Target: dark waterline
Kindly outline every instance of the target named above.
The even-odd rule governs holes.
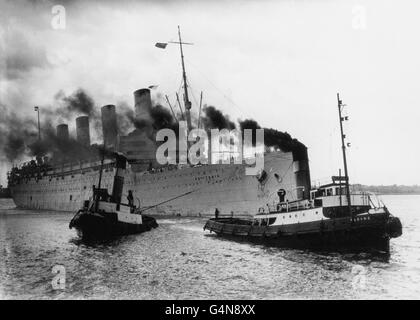
[[[393,299],[420,298],[420,221],[417,207],[420,195],[382,196],[390,211],[401,218],[403,225],[403,237],[391,240],[391,254],[389,258],[368,254],[315,253],[307,251],[282,249],[247,243],[228,241],[202,231],[205,219],[195,218],[162,218],[158,220],[160,227],[144,234],[129,236],[107,242],[87,243],[80,241],[75,232],[67,227],[73,214],[56,212],[37,212],[13,209],[13,204],[4,199],[0,199],[0,298],[7,299],[82,299],[86,298],[101,299],[320,299],[336,298],[340,299],[387,298]],[[66,273],[65,290],[54,290],[51,283],[54,276],[52,270],[55,265],[64,265]]]

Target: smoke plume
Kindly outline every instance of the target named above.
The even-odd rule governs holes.
[[[155,131],[167,128],[174,130],[177,135],[178,133],[178,121],[174,117],[170,111],[170,110],[164,107],[160,104],[154,105],[151,110],[150,115],[151,120],[143,119],[137,119],[135,116],[134,109],[126,103],[122,102],[122,103],[117,104],[117,118],[118,128],[120,135],[125,135],[129,133],[134,128],[142,130],[148,127],[154,129]],[[149,138],[153,138],[152,136]]]
[[[4,105],[0,105],[0,111],[2,115],[0,119],[0,161],[5,161],[12,162],[21,158],[21,156],[26,152],[26,142],[32,140],[37,137],[37,126],[34,120],[27,117],[19,117],[16,113],[12,112]]]
[[[269,128],[264,128],[264,142],[265,146],[269,147],[273,147],[281,150],[285,152],[293,152],[295,158],[306,158],[306,146],[302,143],[296,139],[291,137],[287,132],[282,132],[275,129]],[[239,122],[242,133],[246,129],[253,129],[251,130],[261,129],[261,127],[255,120],[247,119]],[[253,145],[255,145],[255,135],[253,135]]]
[[[203,111],[204,111],[204,115],[202,118],[202,122],[204,126],[205,129],[218,129],[220,130],[225,129],[232,130],[236,128],[235,123],[232,122],[229,118],[229,116],[224,114],[213,106],[204,106]]]
[[[91,128],[98,139],[102,140],[102,129],[100,113],[92,97],[84,89],[78,89],[70,95],[65,95],[63,91],[59,91],[54,98],[54,107],[40,106],[41,114],[41,140],[38,139],[38,129],[35,116],[31,117],[23,115],[19,116],[4,105],[0,105],[0,111],[2,115],[0,119],[0,161],[14,162],[29,157],[34,157],[38,158],[48,156],[58,161],[69,160],[76,160],[98,156],[98,147],[86,147],[81,145],[72,137],[65,141],[59,139],[56,135],[56,125],[63,121],[72,123],[77,116],[84,115],[89,116]],[[156,131],[166,128],[174,130],[177,135],[179,130],[178,121],[181,116],[176,119],[170,110],[164,107],[159,103],[155,103],[151,110],[149,119],[136,119],[133,107],[123,102],[117,104],[117,119],[118,131],[121,136],[126,135],[135,128],[141,130],[148,128],[149,137],[153,139]],[[293,152],[295,156],[306,157],[306,147],[296,139],[292,138],[287,132],[283,132],[270,128],[264,128],[264,139],[266,147],[272,147],[288,152]],[[232,130],[236,128],[235,123],[225,114],[213,106],[204,105],[201,122],[206,130],[215,129],[225,129]],[[255,120],[247,119],[242,121],[238,119],[239,127],[242,132],[246,129],[258,129],[262,128]],[[255,134],[253,134],[253,145],[255,145]]]
[[[62,121],[73,121],[77,116],[86,115],[90,117],[90,122],[94,133],[97,137],[101,137],[101,126],[99,113],[94,107],[94,100],[82,89],[78,89],[72,94],[67,96],[61,91],[56,94],[54,98],[54,104],[55,108],[51,106],[40,106],[41,118],[41,140],[38,139],[38,126],[34,117],[30,117],[16,114],[9,108],[4,105],[0,106],[0,110],[3,116],[0,119],[0,161],[5,161],[12,162],[21,160],[27,157],[34,157],[38,158],[46,156],[52,157],[56,160],[76,160],[94,156],[97,152],[91,148],[82,146],[73,138],[63,141],[57,138],[55,128],[58,123]]]

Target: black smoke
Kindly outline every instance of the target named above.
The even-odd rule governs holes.
[[[224,114],[219,110],[213,106],[204,106],[203,110],[204,114],[204,115],[201,120],[205,129],[217,129],[221,130],[224,129],[232,130],[236,128],[235,123],[230,120],[228,115]]]
[[[0,110],[1,114],[0,121],[0,161],[5,161],[12,162],[21,158],[23,154],[27,151],[27,147],[26,143],[28,140],[32,140],[37,137],[37,126],[34,120],[26,116],[20,117],[16,113],[9,110],[6,106],[0,105]]]
[[[65,95],[62,90],[55,95],[54,107],[40,106],[41,114],[42,139],[38,141],[38,131],[35,114],[33,118],[25,115],[19,116],[9,108],[0,105],[0,111],[3,115],[0,119],[0,161],[14,162],[25,157],[38,157],[49,156],[57,160],[75,160],[97,156],[99,148],[85,147],[79,144],[73,137],[63,142],[56,137],[56,125],[63,121],[73,122],[77,116],[85,115],[89,116],[91,127],[98,138],[103,136],[99,109],[95,107],[94,99],[83,89],[78,89],[70,95]],[[157,103],[151,109],[149,119],[136,119],[134,109],[126,103],[118,103],[117,108],[117,123],[120,136],[126,135],[135,128],[141,130],[148,129],[149,138],[154,139],[154,135],[157,131],[165,128],[174,130],[177,135],[179,131],[178,119],[182,119],[179,114],[177,120],[170,110]],[[264,145],[288,152],[292,152],[299,157],[305,157],[306,147],[296,139],[292,138],[287,132],[283,132],[270,128],[264,128]],[[204,106],[201,121],[202,125],[206,130],[215,129],[225,129],[232,130],[236,128],[235,123],[225,114],[213,106]],[[254,120],[247,119],[239,122],[239,127],[242,132],[246,129],[259,129],[263,128]],[[255,145],[255,134],[253,134],[253,145]]]
[[[63,141],[57,138],[56,133],[56,125],[63,121],[74,121],[77,116],[85,115],[89,117],[92,130],[97,136],[101,136],[101,128],[99,112],[95,109],[95,105],[94,101],[84,89],[79,89],[67,97],[61,90],[55,95],[54,106],[40,106],[41,116],[41,141],[38,137],[38,127],[35,113],[33,117],[29,117],[25,114],[19,115],[6,106],[0,106],[0,110],[2,114],[0,121],[0,161],[5,161],[12,162],[24,159],[26,157],[33,157],[40,158],[48,156],[57,161],[71,161],[86,158],[94,157],[97,152],[94,148],[86,147],[81,145],[73,138]]]
[[[307,149],[305,145],[296,139],[292,138],[290,134],[286,132],[282,132],[272,128],[264,128],[264,142],[265,146],[270,147],[274,147],[275,149],[279,149],[285,152],[293,152],[295,160],[299,159],[303,159],[307,158]],[[245,128],[254,130],[263,128],[254,120],[250,119],[245,119],[247,120],[239,121],[241,131],[243,132]],[[255,145],[255,134],[253,134],[253,145]]]
[[[160,105],[157,105],[151,109],[152,125],[155,130],[160,130],[165,128],[169,128],[171,129],[175,126],[176,121],[170,111],[166,108]]]
[[[249,129],[252,130],[253,134],[252,135],[252,145],[255,146],[256,144],[256,135],[255,130],[260,129],[262,128],[260,126],[255,120],[249,119],[242,120],[244,121],[239,120],[239,126],[242,133],[243,133],[245,129]]]
[[[99,115],[97,109],[95,109],[95,105],[94,100],[90,96],[85,90],[79,88],[69,96],[66,96],[63,91],[59,91],[55,96],[56,102],[62,106],[55,110],[54,111],[56,114],[68,119],[77,114],[89,116],[90,117]]]
[[[133,128],[134,114],[133,108],[129,106],[126,102],[119,102],[116,106],[117,126],[119,135],[123,136],[128,134]]]
[[[174,130],[177,135],[179,128],[177,119],[175,119],[170,110],[166,108],[159,104],[153,106],[150,112],[150,119],[139,119],[135,117],[134,109],[126,103],[119,103],[117,106],[117,120],[119,133],[122,135],[126,135],[134,128],[141,130],[143,130],[147,128],[151,128],[155,131],[157,131],[165,128]],[[152,131],[149,132],[151,139],[152,137]]]
[[[45,123],[42,132],[42,139],[33,141],[27,145],[29,156],[38,158],[39,157],[48,156],[52,158],[52,161],[61,162],[78,161],[78,160],[98,157],[98,153],[96,149],[92,147],[79,144],[76,139],[70,137],[67,139],[61,139],[57,137],[55,127],[50,123]]]
[[[98,107],[97,109],[93,98],[83,89],[80,88],[67,97],[62,91],[58,92],[55,96],[55,104],[60,106],[54,110],[54,116],[62,119],[74,121],[74,118],[78,116],[89,116],[90,127],[93,134],[96,139],[102,140],[102,128],[101,117]]]
[[[50,123],[56,124],[61,123],[74,123],[77,116],[88,116],[90,125],[91,133],[93,137],[99,140],[102,140],[102,134],[101,115],[92,97],[88,94],[86,90],[79,88],[71,94],[67,95],[61,90],[54,95],[54,99],[53,106],[44,106],[40,108],[42,118],[47,124]]]

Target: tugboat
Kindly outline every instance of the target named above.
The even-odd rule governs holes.
[[[69,224],[70,230],[74,227],[82,238],[106,239],[124,235],[134,234],[148,231],[159,226],[153,217],[143,215],[141,208],[136,208],[130,200],[128,204],[121,203],[122,192],[124,183],[124,174],[126,167],[127,160],[122,154],[114,153],[116,160],[116,172],[114,178],[112,195],[108,195],[108,190],[100,187],[101,182],[102,164],[99,179],[99,186],[93,189],[93,195],[91,200],[85,201],[83,208],[78,211]]]
[[[260,241],[284,247],[329,250],[361,250],[370,249],[389,252],[389,239],[399,237],[402,233],[402,226],[400,220],[392,215],[384,205],[375,206],[372,194],[364,193],[350,193],[351,204],[349,213],[345,194],[348,189],[341,183],[334,182],[311,191],[311,199],[288,202],[280,202],[273,206],[267,206],[267,211],[264,207],[251,219],[227,218],[212,218],[207,221],[204,228],[219,235],[238,238],[246,240]]]
[[[348,178],[345,137],[342,122],[348,119],[341,115],[343,105],[337,93],[345,176],[332,176],[332,183],[321,186],[310,191],[309,199],[301,199],[294,201],[284,201],[286,191],[282,189],[278,191],[279,201],[259,210],[252,219],[226,218],[212,218],[206,222],[204,229],[222,236],[267,243],[283,247],[344,251],[380,251],[389,253],[389,247],[390,239],[402,236],[402,225],[399,219],[391,214],[385,205],[372,194],[361,192],[351,192]]]

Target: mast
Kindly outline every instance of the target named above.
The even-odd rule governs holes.
[[[185,111],[187,123],[188,133],[191,129],[191,117],[190,115],[191,103],[189,100],[187,82],[187,80],[185,68],[184,57],[182,43],[180,28],[180,26],[178,26],[178,30],[179,42],[181,58],[182,66],[183,77],[184,91],[184,101]]]
[[[182,121],[183,120],[185,120],[185,116],[182,108],[181,105],[178,93],[176,93],[177,102],[180,110],[181,112]]]
[[[350,191],[349,180],[347,164],[346,151],[345,137],[346,137],[343,131],[343,121],[345,121],[349,119],[346,117],[342,117],[342,109],[345,105],[342,102],[339,97],[339,93],[337,93],[337,97],[339,116],[340,127],[341,135],[342,149],[344,168],[346,191],[346,195],[347,199],[349,215],[352,216]]]
[[[200,99],[199,111],[198,120],[198,129],[200,129],[201,121],[201,113],[202,103],[203,93],[201,90]]]
[[[104,139],[102,151],[100,169],[98,185],[98,189],[102,188],[101,187],[102,178],[103,170],[105,155],[105,139]]]
[[[104,140],[104,144],[102,150],[100,169],[99,176],[98,186],[95,191],[95,186],[92,187],[94,187],[93,192],[93,200],[95,201],[95,205],[94,210],[97,211],[98,211],[99,201],[99,194],[101,187],[103,171],[104,162],[105,154],[105,138]]]
[[[41,136],[40,121],[39,107],[37,106],[35,106],[34,109],[37,113],[37,117],[38,133],[38,139],[41,140]]]
[[[179,44],[180,51],[181,57],[182,69],[182,73],[184,93],[183,95],[185,111],[185,116],[187,123],[187,127],[188,133],[192,129],[191,124],[191,114],[190,116],[191,103],[189,99],[188,91],[187,78],[186,74],[184,58],[183,49],[183,45],[193,45],[193,43],[183,42],[182,41],[180,27],[178,24],[178,41],[158,42],[154,46],[161,49],[166,49],[168,43]],[[178,103],[182,113],[182,109],[179,100],[178,93],[177,95]],[[184,114],[183,119],[184,121]]]

